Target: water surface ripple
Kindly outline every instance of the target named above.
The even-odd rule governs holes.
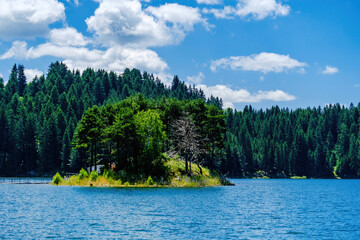
[[[233,180],[237,185],[233,187],[221,187],[182,189],[168,188],[146,189],[59,187],[47,185],[12,184],[0,184],[0,239],[68,238],[85,239],[93,238],[148,239],[360,239],[360,180]]]

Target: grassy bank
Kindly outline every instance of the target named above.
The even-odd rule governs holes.
[[[66,186],[82,186],[105,187],[202,187],[213,186],[230,185],[229,182],[223,180],[218,176],[211,174],[208,168],[203,167],[199,168],[196,164],[191,164],[191,170],[189,174],[185,174],[185,165],[184,161],[177,159],[170,159],[165,163],[165,167],[168,169],[167,176],[163,177],[139,176],[134,176],[123,171],[117,172],[106,170],[100,175],[93,171],[89,174],[83,169],[76,175],[62,178],[58,172],[53,178],[52,184]]]

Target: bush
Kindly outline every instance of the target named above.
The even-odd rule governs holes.
[[[82,168],[79,173],[78,178],[79,176],[79,180],[85,179],[89,177],[89,175],[87,171]]]
[[[63,179],[59,173],[58,171],[53,177],[52,182],[53,184],[57,185],[63,181]]]
[[[151,176],[149,176],[147,180],[147,184],[149,185],[153,185],[154,183],[154,182]]]
[[[90,181],[96,181],[96,179],[97,179],[99,175],[98,174],[94,169],[92,172],[91,170],[90,177]]]
[[[109,179],[109,178],[114,179],[115,178],[115,174],[113,170],[105,169],[102,175],[106,178]]]

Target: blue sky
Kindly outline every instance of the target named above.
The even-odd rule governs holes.
[[[25,65],[28,80],[46,72],[50,63],[57,60],[65,62],[70,69],[83,69],[88,68],[112,70],[120,73],[127,67],[155,73],[166,83],[170,83],[174,74],[178,75],[180,79],[203,89],[206,95],[214,95],[223,98],[225,106],[240,109],[250,104],[256,108],[266,108],[275,105],[292,108],[315,106],[324,106],[330,103],[338,103],[349,106],[351,102],[358,105],[360,93],[360,1],[310,0],[295,1],[291,0],[196,0],[174,1],[142,0],[99,0],[95,1],[73,0],[12,0],[14,1],[0,1],[0,72],[6,82],[13,64],[17,63]]]

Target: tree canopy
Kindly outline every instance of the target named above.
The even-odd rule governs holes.
[[[161,153],[181,148],[175,144],[182,141],[173,137],[172,130],[180,136],[181,130],[192,129],[192,145],[185,146],[192,151],[184,150],[174,151],[188,161],[201,162],[213,170],[235,177],[253,176],[261,172],[267,175],[277,177],[299,176],[318,177],[360,177],[360,105],[345,107],[338,104],[322,107],[291,110],[277,107],[257,110],[248,105],[241,111],[229,109],[222,111],[222,100],[212,96],[206,99],[203,91],[188,85],[175,76],[170,87],[166,86],[152,74],[134,69],[127,69],[121,74],[88,68],[81,72],[77,70],[69,70],[66,65],[60,62],[50,64],[47,75],[37,76],[33,79],[26,79],[23,65],[14,65],[6,83],[0,77],[0,176],[7,176],[52,174],[58,171],[68,172],[77,171],[83,167],[116,162],[119,169],[136,170],[148,175],[148,166],[154,166],[161,161]],[[178,130],[172,129],[177,122]]]

